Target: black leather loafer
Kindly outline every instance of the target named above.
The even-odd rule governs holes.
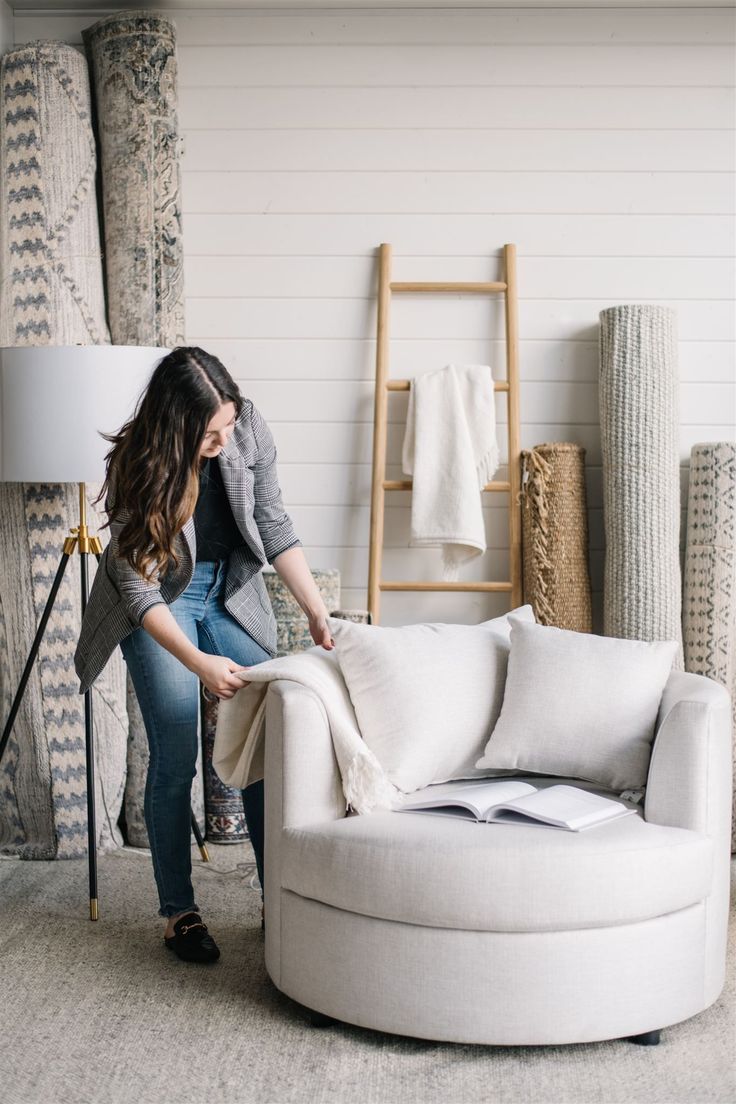
[[[163,938],[167,948],[175,952],[183,961],[202,963],[210,963],[216,961],[220,956],[220,951],[201,918],[196,912],[190,912],[179,918],[174,925],[174,936]]]

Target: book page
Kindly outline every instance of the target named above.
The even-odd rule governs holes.
[[[521,796],[536,793],[535,788],[528,783],[506,779],[490,781],[472,781],[438,784],[427,787],[409,794],[401,801],[400,809],[406,811],[415,811],[446,806],[457,806],[468,809],[479,819],[483,819],[486,813],[492,806]]]
[[[503,803],[508,807],[522,813],[526,812],[553,822],[566,824],[572,827],[582,827],[628,811],[626,805],[572,786],[556,785]]]

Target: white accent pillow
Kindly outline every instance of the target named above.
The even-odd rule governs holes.
[[[336,646],[336,655],[351,699],[362,736],[392,782],[405,793],[435,782],[483,775],[474,766],[497,719],[502,701],[509,647],[509,614],[477,625],[421,624],[398,627],[367,626],[330,617],[329,624]],[[534,620],[531,605],[513,611],[517,620]]]
[[[677,642],[644,642],[578,633],[511,618],[511,647],[504,698],[500,716],[483,754],[476,764],[479,769],[512,769],[586,780],[610,790],[638,789],[646,784],[654,730],[662,694],[678,647]]]

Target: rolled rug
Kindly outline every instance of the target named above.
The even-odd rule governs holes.
[[[372,624],[372,620],[370,611],[357,609],[352,610],[348,609],[337,609],[330,612],[331,617],[341,620],[345,620],[353,623],[366,624]]]
[[[113,343],[173,347],[184,343],[183,246],[182,242],[175,25],[166,16],[140,11],[114,13],[82,31],[89,62],[95,103],[100,152],[106,277],[110,329]]]
[[[85,58],[74,48],[58,42],[37,42],[11,49],[0,61],[0,94],[2,98],[2,139],[0,143],[0,342],[1,346],[97,344],[110,343],[106,319],[96,189],[97,156],[92,124],[89,78]]]
[[[278,655],[283,656],[306,650],[314,646],[306,617],[291,593],[275,571],[265,571],[263,576],[277,623],[277,639]],[[340,603],[340,573],[338,569],[313,569],[311,573],[328,610],[339,607]]]
[[[588,529],[584,463],[585,449],[576,444],[555,442],[540,445],[522,452],[522,516],[524,600],[532,605],[538,623],[581,632],[592,631],[591,594],[588,560]]]
[[[110,329],[113,343],[173,347],[184,343],[184,303],[175,26],[167,17],[140,10],[110,14],[82,32],[89,63],[100,153],[106,277]],[[148,845],[143,813],[148,744],[139,708],[131,706],[128,745],[128,778],[125,801],[128,842],[140,846]],[[199,769],[192,790],[193,809],[201,823],[204,815],[203,773]],[[127,699],[135,701],[135,693],[129,682]]]
[[[682,644],[681,615],[681,576],[679,554],[680,518],[678,380],[675,330],[676,314],[667,307],[643,305],[622,305],[600,311],[600,369],[599,392],[606,548],[604,578],[604,634],[643,641],[674,640]],[[674,666],[682,667],[681,647]]]
[[[711,677],[725,686],[732,696],[734,744],[734,818],[732,850],[736,850],[736,441],[695,444],[691,451],[683,598],[683,632],[686,671]]]
[[[203,758],[204,764],[205,827],[207,840],[216,843],[234,843],[249,839],[249,835],[246,823],[241,790],[224,784],[212,767],[212,756],[216,731],[219,702],[211,700],[202,695]]]
[[[103,344],[108,342],[95,185],[96,162],[87,65],[77,50],[60,42],[37,42],[11,49],[0,61],[0,274],[0,341],[4,346]],[[86,782],[83,704],[73,666],[73,654],[81,623],[79,566],[75,555],[69,563],[0,768],[0,849],[27,858],[80,857],[86,853]],[[78,485],[0,483],[0,489],[0,675],[4,717],[14,696],[71,527],[79,523]],[[116,825],[125,777],[125,733],[127,725],[123,676],[119,658],[101,676],[96,696],[95,725],[98,846],[105,850],[122,842]],[[94,533],[101,522],[88,496],[90,532]]]

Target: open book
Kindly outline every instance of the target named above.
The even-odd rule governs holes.
[[[608,821],[635,813],[636,809],[625,804],[570,785],[558,784],[539,789],[526,782],[505,779],[497,781],[447,783],[429,786],[408,796],[398,811],[405,812],[426,812],[475,820],[479,822],[524,823],[539,822],[548,826],[573,831],[580,831]]]

